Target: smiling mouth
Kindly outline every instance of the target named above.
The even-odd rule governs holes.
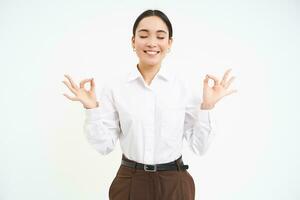
[[[156,51],[150,50],[152,51],[148,50],[149,51],[145,50],[144,49],[144,53],[148,54],[149,55],[156,55],[160,53],[160,51]]]

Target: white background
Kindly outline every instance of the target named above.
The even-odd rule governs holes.
[[[137,62],[137,58],[131,48],[130,41],[134,21],[141,12],[147,9],[160,9],[166,13],[172,22],[174,30],[174,45],[164,62],[165,66],[185,76],[191,81],[196,92],[202,93],[202,80],[207,72],[220,77],[228,67],[233,69],[232,74],[237,77],[232,88],[238,89],[238,93],[226,97],[219,102],[213,112],[218,124],[218,132],[208,152],[203,156],[196,156],[186,147],[183,152],[184,162],[188,164],[196,185],[196,200],[293,200],[300,199],[299,120],[299,81],[299,47],[300,43],[299,12],[300,5],[298,1],[269,1],[265,0],[249,1],[106,1],[37,1],[9,1],[1,0],[0,5],[0,65],[1,83],[0,168],[0,200],[54,200],[86,200],[107,199],[108,189],[120,164],[121,154],[119,143],[114,151],[106,156],[102,156],[89,145],[83,133],[84,109],[80,103],[68,100],[62,93],[71,94],[62,82],[66,72],[77,81],[94,76],[98,95],[103,84],[128,72]]]

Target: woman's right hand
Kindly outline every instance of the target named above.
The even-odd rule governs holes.
[[[93,78],[89,79],[85,79],[81,81],[79,87],[76,84],[69,75],[63,75],[69,80],[67,81],[62,81],[70,90],[75,96],[76,97],[72,97],[67,94],[64,93],[63,95],[69,99],[73,101],[80,101],[86,109],[90,109],[98,107],[98,103],[96,98],[95,89],[95,83]],[[84,86],[84,85],[89,82],[91,82],[91,85],[90,90],[86,90]]]

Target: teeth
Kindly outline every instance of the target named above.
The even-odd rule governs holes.
[[[158,54],[158,51],[144,51],[148,54],[153,55]]]

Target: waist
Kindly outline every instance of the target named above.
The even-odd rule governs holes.
[[[122,155],[122,159],[121,164],[128,167],[146,171],[153,172],[159,171],[178,170],[186,170],[188,169],[188,165],[184,165],[182,158],[182,156],[175,160],[167,163],[157,164],[147,164],[136,162],[127,158],[126,157],[123,153]]]

